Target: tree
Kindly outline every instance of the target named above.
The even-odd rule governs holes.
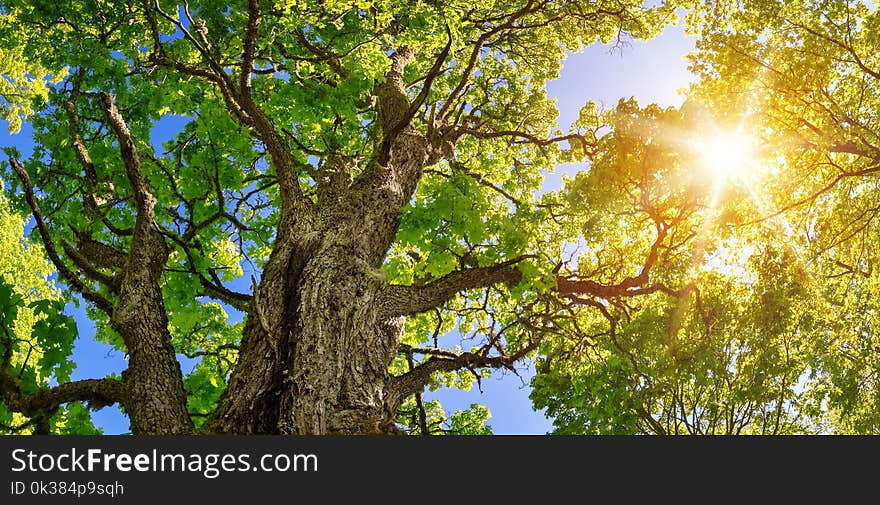
[[[876,6],[863,2],[782,0],[769,2],[697,2],[689,15],[691,29],[700,35],[696,52],[689,57],[699,81],[689,89],[686,109],[700,108],[753,139],[757,170],[738,174],[740,190],[719,198],[716,225],[736,242],[725,250],[747,255],[712,268],[712,276],[695,281],[700,288],[701,305],[683,309],[671,306],[667,300],[644,301],[636,316],[621,329],[619,341],[633,352],[625,354],[604,340],[579,361],[544,361],[545,374],[536,378],[533,399],[552,413],[559,433],[878,433],[880,422],[876,253],[880,154],[876,124],[878,101],[878,12]],[[686,340],[690,347],[670,346],[671,328],[678,332],[675,342]]]
[[[742,110],[746,96],[761,98],[751,100],[756,128],[762,129],[765,144],[786,160],[776,178],[768,178],[768,196],[791,223],[796,223],[805,239],[801,255],[821,284],[831,311],[827,334],[815,336],[826,348],[817,358],[816,375],[809,387],[814,403],[826,402],[827,424],[835,431],[877,434],[880,429],[880,392],[876,310],[878,215],[877,173],[880,168],[880,146],[876,118],[880,105],[880,72],[878,28],[880,13],[872,2],[844,1],[809,2],[782,1],[750,5],[746,8],[721,7],[732,26],[705,25],[704,44],[693,60],[702,77],[702,96],[726,88],[713,102],[718,111]]]
[[[450,416],[420,395],[426,387],[469,386],[490,371],[536,356],[533,400],[554,415],[559,431],[569,433],[730,433],[877,432],[878,420],[874,251],[876,194],[876,8],[848,2],[669,2],[649,8],[636,1],[517,1],[477,5],[454,2],[258,2],[79,1],[69,3],[0,0],[2,53],[17,57],[0,70],[21,93],[0,103],[9,118],[31,114],[36,150],[28,160],[9,148],[5,171],[17,209],[28,214],[67,298],[84,299],[100,339],[128,353],[129,367],[121,376],[68,382],[66,346],[51,356],[53,365],[26,386],[8,378],[36,364],[7,332],[2,402],[15,416],[11,428],[61,431],[59,416],[84,420],[85,408],[120,403],[136,434],[205,433],[484,433],[489,412],[479,406]],[[675,18],[679,6],[689,7],[691,27],[702,35],[692,66],[700,79],[680,110],[622,100],[609,111],[587,102],[569,131],[560,131],[544,85],[557,76],[566,52],[628,36],[650,39]],[[37,305],[47,322],[34,332],[42,352],[65,324],[57,305]],[[564,162],[584,163],[584,169],[557,189],[543,188],[541,172]],[[26,298],[8,294],[6,322],[21,316]],[[200,359],[194,371],[184,376],[177,358],[180,354]],[[171,138],[157,138],[170,121],[182,125]],[[450,335],[460,335],[459,346],[442,345]]]
[[[438,380],[471,382],[486,368],[509,367],[537,350],[559,317],[567,321],[574,306],[607,313],[599,298],[610,300],[662,289],[674,297],[688,294],[653,282],[648,273],[676,235],[668,216],[644,207],[626,225],[633,228],[653,219],[654,226],[593,278],[582,275],[562,257],[565,242],[577,243],[579,203],[559,193],[536,197],[542,171],[560,160],[585,160],[597,145],[598,115],[590,103],[570,133],[558,132],[544,84],[557,75],[565,52],[627,35],[649,38],[674,18],[671,4],[643,9],[638,1],[560,2],[526,0],[487,5],[454,3],[334,2],[102,2],[89,0],[62,5],[51,2],[2,2],[4,40],[31,65],[61,79],[32,121],[37,148],[28,161],[11,152],[7,165],[19,205],[33,216],[36,231],[64,286],[86,301],[100,338],[127,352],[130,365],[120,378],[95,379],[75,400],[121,403],[135,433],[393,433],[409,423],[401,405],[412,401],[426,418],[418,393]],[[454,327],[483,341],[469,350],[441,349],[436,338]],[[183,131],[161,145],[151,136],[155,122],[182,116]],[[184,378],[175,353],[201,357],[197,370]],[[455,432],[488,415],[477,409],[450,422]],[[242,324],[230,324],[226,312],[235,309],[246,314]]]

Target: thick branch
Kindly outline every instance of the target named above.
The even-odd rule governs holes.
[[[595,154],[596,150],[596,145],[592,144],[584,135],[574,133],[562,136],[545,138],[541,138],[526,132],[514,130],[504,130],[482,131],[470,129],[459,129],[458,132],[462,135],[466,134],[476,138],[485,139],[489,139],[505,137],[523,139],[518,142],[541,146],[545,146],[557,143],[568,142],[570,143],[575,142],[579,143],[587,155]]]
[[[118,293],[119,287],[119,279],[114,276],[105,274],[101,272],[78,250],[70,244],[66,242],[62,242],[62,247],[65,253],[80,270],[85,276],[106,286],[116,293]]]
[[[646,287],[651,269],[655,266],[668,233],[668,227],[655,218],[657,233],[639,273],[625,278],[617,284],[602,284],[591,280],[575,279],[561,275],[557,276],[557,293],[562,296],[570,296],[578,294],[586,294],[606,299],[623,296],[633,296],[649,294],[663,288],[659,285]]]
[[[514,364],[537,348],[539,341],[535,341],[514,354],[510,355],[488,356],[467,352],[451,357],[432,356],[403,375],[393,377],[389,389],[388,404],[394,412],[408,396],[422,391],[436,372],[445,371],[454,371],[463,369],[496,368],[503,368],[512,369]]]
[[[138,216],[136,227],[141,234],[147,231],[144,227],[148,227],[152,224],[153,216],[153,210],[156,200],[152,194],[148,184],[141,171],[140,160],[129,130],[115,105],[113,97],[107,93],[101,93],[100,95],[105,114],[110,125],[117,137],[120,151],[129,183],[134,194]]]
[[[127,407],[134,434],[180,434],[192,432],[192,423],[187,411],[187,403],[182,374],[171,341],[162,291],[159,283],[161,274],[168,257],[169,248],[154,223],[154,209],[156,200],[141,169],[140,161],[130,132],[109,94],[101,93],[101,100],[108,123],[118,139],[119,148],[136,205],[137,214],[126,266],[121,276],[119,300],[112,314],[111,325],[123,338],[130,357],[125,379]]]
[[[451,32],[447,24],[446,29],[448,39],[447,43],[436,58],[433,65],[424,78],[425,81],[419,94],[409,105],[401,116],[393,119],[395,123],[389,129],[390,121],[386,124],[378,160],[379,165],[385,166],[389,160],[391,148],[395,138],[409,125],[427,98],[434,80],[441,72],[442,66],[449,54],[453,40]],[[405,97],[404,84],[402,79],[406,56],[403,56],[402,64],[395,62],[396,66],[392,68],[394,80],[392,84],[396,87],[389,92]]]
[[[381,311],[381,317],[386,318],[410,315],[429,310],[440,305],[458,293],[467,290],[491,286],[498,283],[503,282],[513,285],[517,284],[521,278],[521,273],[514,265],[526,258],[520,257],[487,267],[482,267],[455,271],[441,278],[422,286],[410,285],[391,285],[386,287],[380,301]]]
[[[85,234],[77,234],[77,240],[76,245],[80,253],[93,264],[99,267],[106,268],[123,268],[126,266],[127,256],[125,252],[93,239]]]
[[[415,57],[416,51],[409,47],[400,47],[391,56],[391,67],[385,75],[385,82],[377,89],[380,102],[380,121],[385,141],[391,142],[391,132],[398,130],[398,126],[409,110],[409,102],[406,92],[406,83],[403,77],[406,65]]]
[[[209,281],[204,275],[199,274],[199,279],[200,283],[205,290],[206,295],[219,300],[242,312],[247,312],[251,301],[251,296],[230,290],[221,284]]]
[[[90,379],[64,383],[52,388],[41,389],[34,393],[26,394],[21,391],[14,378],[3,372],[0,376],[0,394],[10,410],[21,413],[29,417],[44,414],[50,415],[62,404],[75,401],[89,402],[93,408],[98,408],[122,401],[124,397],[124,387],[122,381],[115,379]]]

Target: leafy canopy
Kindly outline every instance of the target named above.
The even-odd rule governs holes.
[[[534,355],[539,366],[531,394],[537,408],[546,408],[560,433],[798,433],[824,431],[876,433],[880,425],[876,293],[878,131],[878,13],[872,5],[841,1],[669,2],[646,8],[641,1],[349,2],[275,2],[262,7],[263,20],[249,50],[247,2],[113,2],[86,0],[64,3],[33,1],[0,1],[0,106],[14,131],[22,115],[30,115],[36,149],[24,165],[38,193],[51,238],[70,264],[82,267],[75,251],[100,250],[106,262],[77,273],[98,296],[112,301],[118,295],[106,278],[119,268],[118,255],[130,249],[136,202],[115,135],[109,134],[99,93],[110,92],[129,126],[155,205],[155,225],[171,248],[160,279],[174,350],[199,360],[185,378],[188,406],[196,427],[215,406],[238,359],[245,299],[270,257],[285,194],[269,145],[242,121],[229,90],[247,53],[250,93],[291,153],[296,185],[311,203],[327,203],[339,176],[355,182],[383,158],[382,113],[377,101],[396,57],[408,50],[416,54],[402,69],[413,129],[428,137],[455,134],[453,153],[426,168],[411,199],[398,213],[400,228],[375,277],[390,284],[425,285],[458,271],[512,262],[521,274],[518,282],[465,290],[434,308],[406,318],[404,342],[389,371],[399,376],[430,359],[469,359],[473,365],[434,373],[428,387],[470,387],[492,368]],[[575,124],[562,128],[545,84],[558,76],[566,54],[627,35],[649,39],[674,20],[676,7],[687,7],[689,27],[701,37],[690,61],[699,80],[679,110],[622,100],[608,111],[587,100]],[[8,279],[5,325],[12,356],[4,366],[36,386],[69,378],[70,322],[61,318],[57,293],[27,294],[21,280]],[[450,415],[415,393],[400,409],[398,423],[413,432],[484,433],[489,412],[481,405]],[[757,147],[745,164],[756,167],[733,176],[706,168],[712,131],[745,134]],[[580,163],[583,169],[558,188],[545,188],[542,173],[562,163]],[[89,304],[98,339],[125,350],[106,314]],[[89,430],[84,410],[70,404],[53,429]],[[7,169],[18,210],[26,210],[18,177]],[[9,415],[1,420],[12,428],[27,420]]]

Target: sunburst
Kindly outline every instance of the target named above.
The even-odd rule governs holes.
[[[706,172],[713,179],[713,187],[710,207],[714,208],[717,204],[723,189],[730,184],[741,184],[755,197],[751,183],[753,178],[760,169],[757,157],[757,144],[754,137],[740,130],[726,131],[714,128],[707,137],[693,143],[697,151],[700,168]]]

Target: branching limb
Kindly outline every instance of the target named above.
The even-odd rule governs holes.
[[[115,379],[89,379],[65,383],[52,388],[42,389],[30,394],[25,394],[20,391],[12,378],[5,374],[0,377],[0,390],[6,403],[7,408],[30,417],[44,412],[56,410],[61,404],[77,401],[88,402],[94,409],[122,402],[124,398],[124,389],[122,381]]]
[[[36,223],[37,230],[49,257],[62,279],[87,300],[93,303],[100,309],[109,315],[113,314],[113,306],[111,302],[81,280],[77,274],[70,269],[60,256],[50,235],[48,226],[43,217],[42,212],[36,198],[30,178],[24,166],[17,159],[10,159],[10,164],[21,182],[26,200]]]
[[[513,369],[514,364],[536,349],[540,341],[535,340],[515,353],[510,355],[489,356],[482,354],[467,352],[456,355],[450,352],[448,356],[434,355],[404,374],[393,378],[389,389],[388,404],[394,411],[410,395],[420,392],[429,382],[436,372],[466,369],[474,370],[482,368],[502,368]],[[402,351],[410,354],[416,351],[403,347]]]
[[[95,240],[86,234],[77,234],[76,249],[93,264],[102,268],[111,268],[120,269],[125,268],[127,261],[127,254],[123,251],[99,241]]]
[[[107,93],[100,93],[103,108],[108,122],[118,139],[119,148],[126,171],[126,175],[134,195],[138,217],[136,227],[136,231],[144,234],[148,232],[148,228],[152,225],[156,200],[150,190],[149,185],[141,170],[140,160],[129,129],[119,112],[114,102],[114,98]]]
[[[517,139],[521,139],[517,141],[542,147],[553,144],[565,142],[578,142],[588,156],[596,153],[597,146],[589,141],[584,135],[574,133],[562,136],[543,138],[537,136],[526,132],[515,130],[500,130],[482,131],[471,129],[458,129],[460,135],[468,135],[476,138],[485,139],[489,139],[507,137]]]
[[[379,165],[385,166],[390,158],[391,147],[395,139],[410,123],[425,102],[435,79],[442,71],[443,65],[449,54],[453,40],[451,32],[447,24],[446,29],[448,39],[446,45],[435,59],[433,66],[423,78],[424,82],[418,95],[409,105],[406,110],[399,118],[395,118],[396,122],[391,128],[386,127],[378,159]],[[399,68],[400,82],[395,82],[396,90],[405,96],[404,90],[405,86],[402,80],[403,69]]]
[[[440,305],[461,291],[491,286],[503,282],[515,285],[521,280],[521,272],[514,266],[529,256],[523,256],[486,267],[472,268],[453,272],[441,278],[422,286],[412,285],[391,285],[386,287],[380,301],[381,311],[381,317],[388,318],[415,314],[429,310]]]

